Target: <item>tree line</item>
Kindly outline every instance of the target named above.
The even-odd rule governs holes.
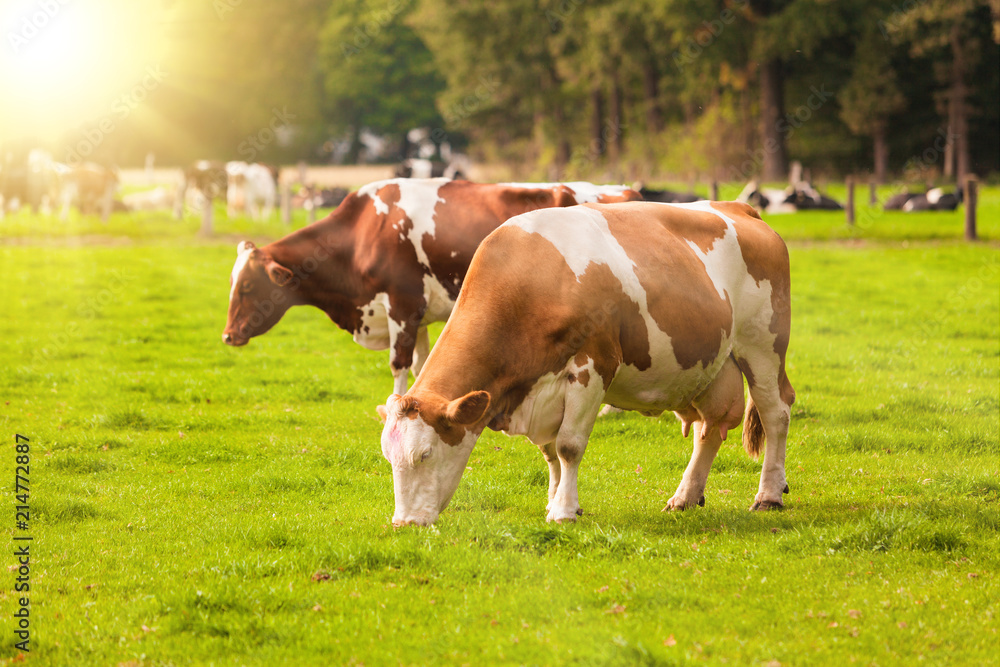
[[[363,129],[398,140],[412,127],[428,127],[434,140],[466,148],[478,160],[516,163],[529,176],[566,178],[602,175],[625,178],[665,174],[686,178],[783,180],[791,160],[800,160],[818,174],[870,173],[881,182],[917,165],[924,180],[1000,171],[1000,0],[628,0],[337,0],[212,0],[163,0],[170,9],[164,28],[172,42],[166,83],[148,99],[146,114],[133,114],[129,127],[104,146],[120,162],[138,162],[151,149],[166,163],[200,157],[240,158],[238,146],[255,145],[255,159],[323,161],[329,158],[331,138],[347,138],[356,157]],[[275,127],[275,118],[287,119],[287,127]]]

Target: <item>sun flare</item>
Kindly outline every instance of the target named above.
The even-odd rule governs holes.
[[[50,138],[109,112],[116,99],[142,80],[144,70],[156,65],[159,56],[156,11],[144,2],[127,3],[117,0],[34,0],[30,2],[16,1],[0,11],[0,35],[5,43],[0,48],[0,82],[5,98],[0,110],[0,140],[30,136]]]

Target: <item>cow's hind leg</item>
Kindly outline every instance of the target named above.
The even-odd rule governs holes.
[[[685,424],[685,436],[689,423],[694,425],[694,442],[692,456],[676,491],[665,508],[680,510],[697,505],[704,505],[704,493],[709,472],[723,440],[729,430],[739,425],[744,410],[742,374],[730,357],[724,364],[716,377],[706,390],[692,402],[692,406],[678,415]]]
[[[785,372],[783,356],[759,355],[750,354],[745,358],[740,357],[739,362],[747,377],[751,400],[747,407],[744,423],[744,447],[751,456],[756,456],[766,441],[758,491],[750,510],[762,510],[783,507],[782,495],[788,491],[785,473],[786,446],[790,420],[791,407],[795,399],[795,393]]]
[[[753,418],[752,411],[756,410],[766,441],[758,492],[750,509],[761,510],[783,507],[782,494],[788,492],[785,470],[786,445],[790,421],[791,406],[794,402],[795,393],[782,367],[777,374],[778,378],[776,385],[772,383],[768,385],[757,384],[750,387],[750,392],[752,403],[748,408],[747,425],[751,427],[747,435],[751,440],[754,436],[752,425]]]

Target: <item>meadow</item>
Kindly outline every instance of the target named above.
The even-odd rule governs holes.
[[[315,309],[295,308],[269,333],[236,350],[220,343],[237,240],[265,241],[285,233],[280,224],[216,218],[216,236],[197,237],[198,220],[173,221],[166,215],[115,215],[108,224],[77,217],[65,223],[21,213],[1,221],[0,420],[9,537],[31,535],[31,652],[14,648],[17,563],[10,538],[0,602],[0,660],[42,665],[280,664],[881,665],[997,665],[1000,581],[1000,188],[988,188],[980,205],[980,244],[961,243],[962,212],[910,215],[873,210],[864,226],[846,229],[842,213],[813,213],[767,219],[790,242],[793,324],[788,373],[797,391],[788,446],[789,493],[784,511],[749,513],[761,465],[746,456],[732,432],[710,474],[705,507],[681,513],[662,512],[689,459],[690,447],[671,414],[655,420],[630,413],[599,419],[581,468],[580,495],[585,513],[575,525],[545,524],[547,469],[537,449],[526,440],[487,431],[477,444],[456,495],[433,528],[392,529],[392,471],[380,453],[376,407],[392,390],[386,354],[363,350]],[[14,524],[15,433],[30,438],[30,519],[27,531]]]

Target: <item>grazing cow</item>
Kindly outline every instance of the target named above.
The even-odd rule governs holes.
[[[240,161],[226,163],[227,183],[227,213],[231,218],[244,209],[252,219],[269,219],[273,213],[277,194],[277,189],[275,173],[270,167],[259,163],[248,164]]]
[[[339,327],[352,333],[355,341],[371,350],[391,349],[390,360],[396,393],[405,393],[410,366],[418,374],[429,351],[427,324],[448,319],[475,250],[483,238],[511,216],[539,208],[574,205],[579,202],[638,200],[638,195],[624,186],[596,186],[588,183],[556,184],[480,184],[442,179],[394,179],[372,183],[349,195],[328,217],[259,249],[249,242],[240,243],[231,279],[230,306],[222,341],[233,346],[245,345],[251,337],[268,332],[292,305],[313,305],[323,310]]]
[[[549,465],[548,521],[573,521],[579,513],[576,473],[602,402],[654,416],[668,409],[678,414],[685,437],[694,426],[694,454],[668,507],[675,510],[703,504],[708,472],[727,431],[744,422],[743,445],[754,456],[767,441],[759,489],[751,509],[781,508],[786,485],[784,462],[790,411],[795,395],[784,369],[790,328],[788,251],[782,241],[748,205],[731,202],[703,202],[677,205],[635,202],[536,211],[512,218],[484,240],[474,256],[454,312],[411,390],[403,396],[393,395],[377,410],[385,422],[381,438],[382,452],[392,465],[395,493],[394,525],[431,524],[450,501],[475,443],[485,427],[525,436],[540,447]],[[751,392],[744,412],[744,376]]]

